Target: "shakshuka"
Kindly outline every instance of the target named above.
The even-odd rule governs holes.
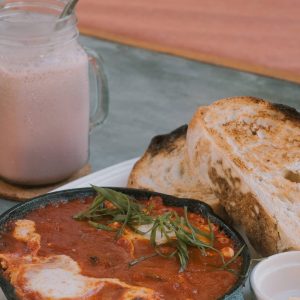
[[[8,223],[1,233],[0,252],[0,259],[3,275],[14,287],[18,299],[32,300],[105,299],[143,300],[150,299],[197,299],[210,300],[220,298],[234,286],[238,279],[242,263],[240,253],[241,249],[237,249],[233,241],[216,225],[202,215],[188,211],[186,207],[164,206],[161,196],[153,196],[148,199],[134,199],[124,194],[107,189],[99,189],[96,196],[48,205],[29,212],[26,216]]]

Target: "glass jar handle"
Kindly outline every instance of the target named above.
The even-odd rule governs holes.
[[[98,125],[104,122],[108,114],[109,102],[109,94],[108,87],[107,78],[103,69],[103,65],[101,57],[94,51],[90,49],[86,48],[85,49],[88,55],[89,63],[93,72],[94,76],[94,80],[96,89],[95,97],[96,99],[95,104],[96,102],[96,107],[92,113],[90,117],[90,131]]]

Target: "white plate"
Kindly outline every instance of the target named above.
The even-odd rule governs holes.
[[[107,186],[111,186],[126,187],[129,174],[134,164],[139,158],[133,158],[135,159],[128,160],[112,166],[93,173],[71,182],[56,189],[54,191],[64,190],[68,189],[77,188],[88,187],[92,185]],[[250,291],[249,284],[247,280],[246,286],[243,292],[245,300],[251,300],[252,298]],[[2,294],[2,290],[0,296],[0,300],[7,300],[5,296]]]
[[[54,191],[64,190],[68,189],[77,188],[88,187],[92,185],[111,186],[125,187],[127,184],[127,180],[130,172],[134,164],[139,158],[133,158],[135,159],[128,160],[112,166],[93,173],[71,182],[56,189]]]

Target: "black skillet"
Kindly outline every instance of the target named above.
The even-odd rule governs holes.
[[[163,201],[166,206],[175,206],[180,207],[187,206],[189,211],[202,214],[203,216],[208,217],[212,223],[218,224],[223,231],[233,240],[237,248],[245,246],[241,254],[243,261],[240,277],[237,282],[228,293],[219,299],[233,300],[234,299],[240,299],[239,295],[248,273],[250,261],[250,257],[248,248],[240,234],[230,227],[221,219],[214,214],[210,206],[200,201],[190,199],[178,198],[172,196],[154,192],[150,192],[141,190],[124,188],[119,188],[113,187],[112,189],[132,196],[137,200],[142,199],[144,200],[156,195],[162,197]],[[96,194],[92,188],[82,188],[62,191],[46,194],[35,198],[29,201],[15,206],[0,216],[0,232],[4,228],[6,224],[12,220],[23,218],[29,212],[47,204],[65,201],[71,201],[76,199],[90,197]],[[4,293],[8,300],[19,300],[14,292],[14,288],[0,271],[0,285]]]

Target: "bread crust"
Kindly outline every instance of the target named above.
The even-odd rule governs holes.
[[[300,249],[300,241],[299,212],[290,212],[290,208],[299,208],[300,194],[299,182],[296,175],[291,176],[294,180],[290,180],[282,173],[285,169],[294,168],[292,172],[298,172],[300,160],[300,115],[296,110],[283,105],[273,104],[263,100],[251,97],[237,97],[224,99],[216,102],[210,106],[199,108],[190,122],[187,135],[187,146],[190,162],[199,173],[207,175],[206,180],[211,187],[231,218],[236,222],[242,224],[252,244],[264,255],[268,255],[290,249]],[[294,220],[287,218],[293,213]]]

